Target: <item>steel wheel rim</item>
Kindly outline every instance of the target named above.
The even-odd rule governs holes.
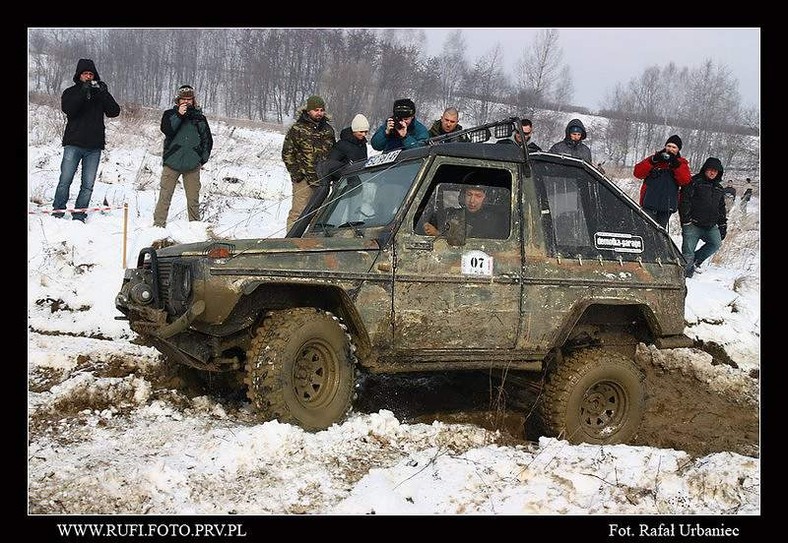
[[[314,341],[306,344],[301,348],[293,369],[293,391],[296,399],[304,408],[315,409],[330,404],[333,398],[336,388],[338,364],[332,349],[325,343],[321,341]]]
[[[618,431],[628,409],[628,398],[623,388],[617,382],[603,381],[594,385],[587,390],[583,398],[580,409],[580,422],[583,429],[587,434],[599,437],[607,437]]]

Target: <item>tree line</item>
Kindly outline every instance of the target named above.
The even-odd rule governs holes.
[[[215,115],[282,123],[291,122],[297,109],[311,93],[325,97],[335,127],[345,127],[356,113],[363,112],[375,128],[389,115],[392,102],[398,98],[409,97],[417,104],[419,119],[428,124],[427,112],[438,114],[447,106],[458,107],[465,127],[515,115],[532,118],[543,147],[562,138],[568,113],[589,111],[571,104],[574,93],[570,67],[563,63],[559,30],[544,28],[522,52],[512,74],[505,68],[502,48],[497,44],[478,58],[469,60],[464,32],[459,28],[448,35],[438,56],[426,54],[426,35],[419,29],[318,28],[98,29],[39,28],[28,30],[30,90],[58,96],[71,81],[78,58],[95,59],[101,77],[111,83],[113,95],[122,103],[157,108],[170,107],[175,89],[184,83],[196,87],[203,108]],[[757,169],[759,162],[759,110],[742,108],[736,81],[727,68],[708,61],[697,70],[672,65],[650,67],[627,83],[613,83],[600,115],[607,121],[590,127],[589,138],[594,140],[595,158],[624,166],[664,145],[665,135],[680,130],[692,164],[713,154],[728,164],[738,163],[740,169]]]

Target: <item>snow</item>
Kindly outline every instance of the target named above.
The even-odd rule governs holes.
[[[166,229],[151,227],[160,170],[157,120],[107,120],[108,139],[91,205],[100,206],[104,198],[112,209],[90,214],[86,224],[49,216],[61,158],[59,110],[30,103],[29,110],[28,183],[28,422],[38,424],[36,433],[28,429],[28,515],[40,516],[71,514],[127,515],[219,516],[228,523],[241,522],[250,532],[258,515],[513,515],[535,517],[571,515],[604,517],[593,533],[606,538],[611,515],[724,515],[726,526],[736,526],[736,517],[761,515],[760,459],[725,451],[698,458],[679,450],[623,445],[572,445],[553,437],[507,446],[496,432],[470,424],[405,422],[388,410],[354,414],[345,422],[315,434],[275,421],[259,424],[245,408],[233,410],[207,395],[191,399],[154,381],[165,363],[156,350],[135,344],[126,321],[115,320],[114,296],[123,278],[123,264],[133,268],[139,250],[164,237],[183,242],[220,238],[283,236],[290,197],[289,179],[279,157],[283,134],[209,118],[217,146],[202,175],[203,222],[187,222],[182,186],[176,188]],[[711,365],[707,353],[685,348],[690,367],[723,394],[746,390],[739,383],[760,367],[759,196],[755,196],[741,221],[756,221],[754,229],[729,228],[728,241],[754,235],[743,243],[756,258],[725,254],[688,281],[686,316],[688,336],[722,345],[738,367]],[[71,207],[79,185],[79,172],[71,188]],[[704,526],[719,526],[719,521],[704,519]],[[124,204],[128,206],[128,221],[124,224]]]

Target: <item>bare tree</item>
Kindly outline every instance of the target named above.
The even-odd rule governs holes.
[[[516,87],[529,102],[520,104],[525,108],[536,108],[551,100],[560,103],[556,98],[556,88],[561,76],[563,52],[559,44],[559,31],[555,29],[544,29],[539,32],[531,45],[523,54],[517,64],[516,71],[517,76]],[[571,85],[561,90],[562,94],[571,96]]]
[[[494,48],[477,60],[465,79],[466,96],[471,99],[469,109],[478,124],[489,122],[492,111],[492,105],[498,101],[502,93],[508,86],[508,81],[503,69],[503,53],[501,45],[497,43]]]
[[[444,108],[452,106],[461,107],[457,93],[462,83],[463,77],[467,70],[467,62],[465,58],[467,47],[465,37],[461,29],[456,29],[448,35],[443,45],[441,54],[438,58],[437,64],[439,84],[439,106]]]

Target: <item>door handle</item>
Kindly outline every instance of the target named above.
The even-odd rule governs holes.
[[[412,241],[405,244],[406,249],[425,250],[433,250],[433,241],[432,240],[428,241]]]

